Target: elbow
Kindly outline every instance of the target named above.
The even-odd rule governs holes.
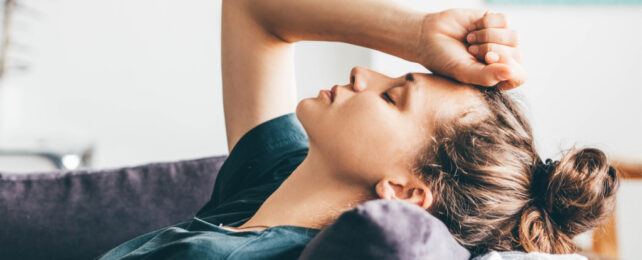
[[[275,7],[263,1],[243,0],[222,0],[222,9],[223,25],[236,26],[242,23],[251,26],[257,26],[266,33],[278,40],[287,43],[293,43],[299,40],[289,36],[285,31],[280,30],[278,18],[274,17],[271,11]],[[239,19],[246,20],[241,22]]]

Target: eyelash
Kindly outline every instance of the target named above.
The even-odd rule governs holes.
[[[394,100],[391,98],[387,92],[384,92],[382,95],[383,99],[387,101],[386,102],[392,103],[393,105],[396,104]]]

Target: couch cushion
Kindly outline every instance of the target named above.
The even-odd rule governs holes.
[[[226,157],[221,156],[194,160],[166,163],[157,163],[140,166],[105,170],[94,170],[25,174],[14,174],[0,173],[0,259],[91,259],[125,241],[142,234],[191,218],[207,201],[211,194],[216,175]]]
[[[468,251],[456,242],[442,222],[418,206],[406,202],[395,200],[373,200],[365,203],[350,211],[343,213],[336,222],[319,233],[306,247],[302,253],[300,259],[455,259],[469,259],[470,255]]]

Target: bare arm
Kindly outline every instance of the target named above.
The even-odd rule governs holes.
[[[296,90],[294,82],[294,71],[292,47],[291,43],[303,40],[338,41],[350,43],[383,51],[413,61],[418,55],[409,51],[417,49],[423,14],[403,9],[390,1],[362,0],[343,1],[339,0],[286,0],[274,1],[224,0],[223,5],[222,28],[222,61],[224,106],[228,145],[230,151],[244,133],[260,123],[283,114],[294,112],[296,105]]]
[[[503,15],[486,15],[484,11],[468,9],[451,10],[433,14],[427,14],[408,9],[392,1],[374,0],[223,0],[222,51],[223,91],[228,147],[231,151],[243,134],[255,126],[274,117],[296,111],[296,91],[294,83],[294,69],[291,43],[304,40],[339,41],[379,50],[423,65],[433,72],[454,78],[465,83],[487,86],[494,86],[499,83],[504,88],[511,88],[521,85],[525,76],[519,63],[514,58],[518,56],[514,31],[507,30],[507,23]],[[498,53],[499,59],[490,60],[485,58],[490,51]],[[466,38],[469,33],[477,35],[477,42],[467,42]],[[466,48],[477,45],[477,53],[470,53]]]

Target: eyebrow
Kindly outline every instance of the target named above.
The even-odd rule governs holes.
[[[405,76],[405,80],[409,82],[414,82],[414,77],[412,73],[407,73]]]
[[[404,106],[409,106],[410,96],[410,88],[412,87],[416,87],[415,84],[409,84],[405,90],[404,97]],[[407,73],[404,78],[407,83],[415,83],[415,79],[412,73]]]

